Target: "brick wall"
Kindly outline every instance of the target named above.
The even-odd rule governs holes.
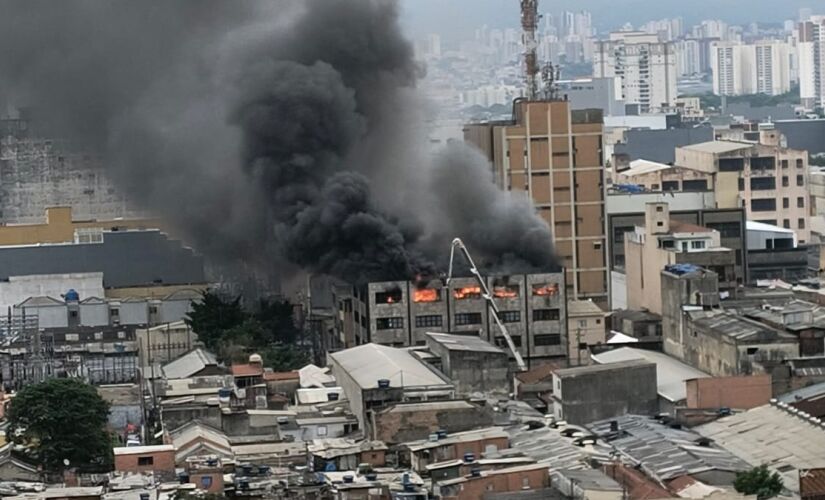
[[[115,470],[119,472],[133,472],[137,473],[144,472],[165,472],[174,474],[175,470],[175,450],[167,450],[145,453],[132,453],[115,455]]]
[[[769,403],[772,396],[772,380],[770,375],[762,375],[703,378],[686,381],[687,397],[687,408],[719,408],[724,407],[738,409],[749,409]]]

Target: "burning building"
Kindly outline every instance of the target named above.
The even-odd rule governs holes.
[[[366,306],[366,327],[363,332],[371,342],[397,347],[424,345],[426,332],[440,332],[476,335],[498,346],[506,347],[506,343],[489,311],[489,307],[475,278],[456,278],[446,288],[442,281],[437,279],[426,282],[406,281],[374,282],[367,285],[365,293],[360,294]],[[500,310],[500,318],[507,328],[522,356],[531,363],[566,356],[566,300],[563,273],[541,274],[525,274],[489,277],[487,283]]]

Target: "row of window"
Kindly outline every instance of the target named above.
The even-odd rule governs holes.
[[[478,299],[482,298],[482,288],[476,284],[470,286],[452,289],[455,300]],[[403,299],[403,292],[399,289],[389,291],[375,292],[375,304],[389,304],[400,303]],[[437,289],[423,289],[414,291],[413,302],[437,302],[441,300],[441,292]],[[508,285],[504,286],[494,286],[492,292],[496,298],[517,298],[520,294],[520,287],[516,285]],[[559,285],[555,283],[532,285],[532,296],[559,295]],[[351,311],[351,304],[344,310],[347,312]],[[597,248],[601,247],[600,241]]]
[[[554,346],[561,345],[561,334],[542,334],[533,336],[535,346]],[[506,340],[503,336],[497,336],[494,341],[496,346],[504,348],[508,346]],[[511,339],[516,347],[522,347],[522,337],[517,335],[511,335]]]
[[[455,326],[482,325],[482,313],[478,312],[471,312],[469,313],[459,313],[455,314]],[[443,319],[442,315],[420,315],[415,317],[415,328],[438,327],[443,326]],[[386,317],[376,319],[376,330],[400,329],[404,328],[404,317]],[[551,321],[560,319],[560,309],[535,309],[532,315],[534,322],[541,321]],[[516,323],[521,321],[521,311],[500,311],[499,316],[503,323]]]

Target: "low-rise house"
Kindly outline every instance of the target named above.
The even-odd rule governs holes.
[[[165,442],[174,446],[175,450],[175,462],[177,466],[183,466],[190,457],[211,456],[226,460],[233,459],[232,449],[230,441],[226,434],[218,429],[197,421],[191,421],[178,428],[168,432],[165,437]]]
[[[395,444],[411,441],[422,440],[439,430],[443,430],[449,433],[461,432],[493,425],[492,413],[488,408],[466,400],[408,402],[392,404],[373,413],[374,426],[373,431],[373,438],[391,444]]]
[[[117,472],[130,472],[134,473],[151,472],[168,476],[174,476],[175,472],[175,448],[171,445],[155,445],[150,446],[118,447],[114,448],[114,467]]]
[[[677,407],[685,405],[687,397],[686,381],[693,379],[701,379],[709,375],[663,353],[649,350],[626,347],[616,349],[592,355],[593,360],[599,363],[612,363],[633,360],[644,360],[656,364],[656,380],[660,412],[673,414]]]
[[[589,469],[558,469],[553,471],[551,480],[553,487],[569,498],[582,498],[604,500],[624,500],[624,489],[619,483],[599,470]]]
[[[125,438],[128,428],[140,428],[144,422],[143,401],[140,386],[136,384],[118,384],[97,386],[98,395],[109,404],[108,423],[111,430],[121,438]]]
[[[386,452],[388,448],[382,441],[359,441],[343,438],[332,438],[330,439],[316,439],[311,441],[307,447],[308,452],[312,457],[314,464],[315,470],[340,471],[357,469],[362,463],[374,468],[386,466]]]
[[[589,364],[590,360],[588,346],[606,343],[606,321],[607,313],[591,300],[584,301],[570,301],[567,306],[568,320],[568,359],[571,365]]]
[[[523,466],[473,473],[467,476],[438,483],[438,497],[447,500],[467,500],[483,498],[488,492],[503,493],[501,492],[514,493],[529,490],[539,490],[548,488],[550,484],[549,470],[547,464],[534,464]]]
[[[426,468],[427,474],[434,483],[446,480],[454,479],[470,475],[475,470],[486,471],[532,464],[537,462],[529,457],[523,457],[487,458],[477,459],[473,456],[468,455],[463,458],[430,464]]]
[[[572,424],[583,424],[629,413],[653,415],[658,412],[658,401],[656,377],[656,365],[644,360],[637,359],[620,362],[570,368],[558,370],[554,373],[553,412],[557,420],[565,420]]]
[[[214,355],[205,349],[197,348],[163,365],[162,370],[163,377],[166,379],[185,379],[198,377],[222,375],[227,371],[220,367]]]
[[[475,335],[457,335],[429,332],[425,334],[427,349],[438,358],[437,365],[440,371],[446,375],[455,386],[457,396],[469,396],[477,394],[496,394],[505,396],[510,393],[509,356],[501,349]]]
[[[190,456],[185,463],[185,470],[188,477],[188,482],[194,484],[198,490],[220,495],[224,495],[224,464],[219,456]]]
[[[700,434],[641,415],[625,415],[614,419],[591,423],[586,427],[609,444],[621,456],[635,464],[652,479],[660,484],[688,474],[707,485],[731,487],[737,473],[750,470],[751,466],[735,454],[706,439]]]
[[[766,465],[781,475],[784,487],[797,496],[800,492],[799,479],[801,470],[825,467],[825,456],[822,452],[825,448],[825,423],[784,403],[774,401],[770,404],[729,416],[694,428],[696,432],[716,445],[733,453],[752,466]]]
[[[443,432],[437,433],[424,440],[405,443],[400,446],[400,452],[411,466],[412,470],[421,473],[425,472],[427,464],[460,458],[469,453],[480,458],[501,449],[509,447],[509,435],[500,426],[450,434]]]
[[[42,480],[40,472],[35,465],[30,464],[16,457],[12,456],[11,452],[12,444],[7,444],[0,449],[0,481],[25,481],[34,482]]]

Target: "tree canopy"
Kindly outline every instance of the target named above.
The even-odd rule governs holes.
[[[286,300],[261,300],[251,312],[244,309],[240,302],[240,298],[226,299],[213,292],[204,292],[201,302],[194,302],[186,321],[208,348],[218,354],[219,358],[225,362],[244,362],[252,352],[260,353],[266,365],[276,370],[290,370],[304,366],[310,359],[308,350],[298,342],[301,332],[295,322],[293,305]]]
[[[27,386],[18,392],[12,400],[6,414],[9,424],[6,433],[8,441],[25,446],[30,459],[50,471],[58,471],[64,468],[64,460],[68,460],[71,467],[93,470],[110,470],[112,462],[112,448],[111,439],[106,429],[109,406],[99,395],[94,387],[76,379],[54,379]]]
[[[776,472],[771,473],[766,465],[761,465],[748,471],[737,474],[734,483],[734,487],[737,492],[747,495],[757,495],[758,500],[764,500],[778,495],[783,490],[783,483],[780,475]]]

